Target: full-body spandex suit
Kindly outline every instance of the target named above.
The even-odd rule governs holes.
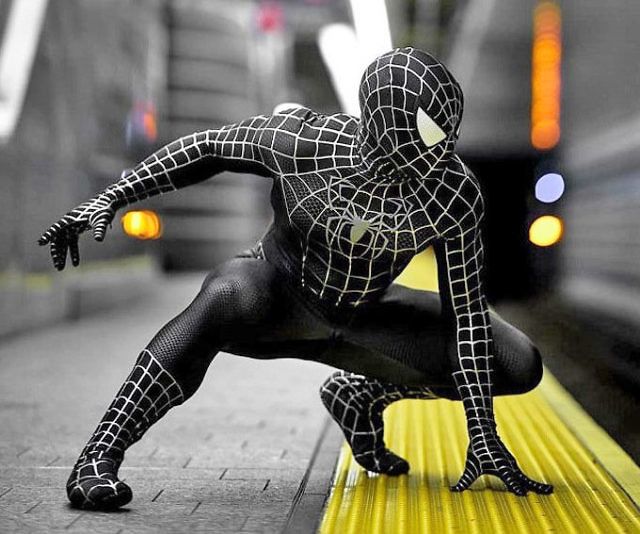
[[[188,308],[162,328],[145,349],[78,460],[66,488],[73,505],[88,508],[114,508],[131,500],[131,489],[116,477],[126,449],[169,409],[194,394],[217,351],[260,358],[291,357],[311,359],[341,368],[320,387],[322,400],[347,437],[356,458],[366,469],[387,474],[406,473],[409,464],[384,447],[382,412],[389,403],[402,398],[446,398],[463,400],[470,438],[465,469],[454,490],[465,490],[481,473],[499,476],[510,490],[520,496],[530,490],[546,494],[553,488],[525,477],[497,434],[492,401],[494,395],[524,392],[536,386],[542,373],[539,354],[528,338],[489,311],[482,286],[483,253],[480,226],[484,205],[476,178],[453,151],[462,115],[462,89],[441,63],[424,52],[405,47],[381,56],[367,68],[360,86],[361,120],[344,114],[326,116],[304,108],[248,119],[238,124],[185,136],[156,152],[100,194],[68,213],[42,236],[40,244],[50,244],[55,268],[63,269],[68,251],[74,265],[79,264],[78,235],[90,227],[100,242],[117,209],[147,197],[185,187],[225,170],[247,172],[271,178],[274,222],[255,247],[213,270]],[[391,283],[414,256],[432,244],[436,248],[441,295],[407,289]]]

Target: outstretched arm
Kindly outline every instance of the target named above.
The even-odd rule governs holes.
[[[292,140],[302,124],[300,113],[295,111],[275,115],[271,117],[259,116],[216,130],[208,130],[185,136],[165,146],[122,175],[121,179],[88,201],[73,209],[43,233],[39,241],[41,245],[50,244],[54,266],[59,270],[64,269],[68,249],[74,266],[79,264],[78,238],[81,233],[91,227],[95,240],[103,241],[108,226],[112,221],[118,209],[140,200],[200,182],[225,170],[271,176],[285,171],[292,166],[293,144]]]
[[[456,236],[442,242],[436,248],[443,308],[455,324],[456,348],[453,377],[465,410],[469,437],[469,444],[464,472],[456,485],[451,488],[455,491],[464,491],[482,474],[491,474],[499,477],[510,491],[518,495],[524,495],[530,490],[544,494],[552,493],[552,486],[531,480],[521,471],[513,457],[502,442],[497,432],[494,416],[492,388],[493,380],[493,341],[488,306],[482,284],[482,272],[484,265],[482,236],[475,224]]]

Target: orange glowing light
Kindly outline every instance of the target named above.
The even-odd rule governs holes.
[[[562,53],[561,30],[561,14],[559,6],[553,1],[546,0],[539,3],[534,12],[534,32],[532,52],[532,77],[531,81],[532,93],[531,116],[531,143],[537,150],[548,150],[556,146],[560,140],[561,90],[561,67]]]
[[[553,38],[542,37],[534,42],[533,55],[533,60],[535,64],[554,66],[557,65],[561,58],[561,51],[560,44]]]
[[[535,13],[534,26],[537,31],[542,32],[547,31],[551,32],[555,30],[559,23],[561,18],[559,6],[557,5],[555,1],[545,0],[546,1],[541,1],[535,9]]]
[[[529,240],[534,244],[540,247],[547,247],[556,244],[562,238],[564,231],[563,221],[558,217],[550,215],[546,215],[538,218],[532,223],[529,229]]]
[[[122,217],[121,221],[124,232],[130,236],[141,240],[158,239],[162,234],[162,226],[159,216],[154,212],[147,209],[142,211],[129,211]]]
[[[153,141],[157,140],[157,122],[155,114],[152,110],[147,110],[144,114],[143,119],[143,123],[145,134],[148,140]]]
[[[543,101],[535,102],[532,107],[532,117],[534,118],[533,122],[536,123],[542,122],[550,120],[548,117],[553,117],[557,116],[560,110],[558,101],[548,100],[550,101]]]
[[[558,144],[560,137],[560,126],[556,121],[550,120],[537,121],[532,127],[531,132],[531,141],[534,147],[543,150],[551,149]]]

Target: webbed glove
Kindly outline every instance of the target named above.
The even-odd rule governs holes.
[[[43,233],[38,242],[42,246],[49,244],[54,267],[60,271],[64,269],[68,251],[73,265],[78,266],[80,259],[78,241],[80,234],[90,228],[93,230],[94,239],[100,242],[104,240],[107,228],[113,220],[117,209],[116,198],[108,190],[81,204],[66,214]]]
[[[492,431],[479,433],[473,437],[469,445],[464,471],[460,479],[451,489],[458,492],[466,490],[480,475],[493,475],[501,479],[509,491],[519,496],[524,496],[529,491],[545,495],[553,493],[553,486],[530,479],[521,470],[512,454],[508,450],[494,428]]]

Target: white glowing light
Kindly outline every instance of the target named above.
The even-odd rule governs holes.
[[[381,55],[389,51],[392,47],[392,43],[385,0],[350,0],[351,9],[359,47],[360,61],[363,68],[376,58]]]
[[[329,71],[331,79],[342,108],[346,113],[356,116],[360,116],[358,97],[359,83],[364,68],[361,64],[357,51],[358,45],[356,35],[352,27],[345,24],[331,24],[321,28],[318,38],[319,47],[324,61]]]
[[[540,177],[535,186],[535,195],[537,200],[546,203],[551,203],[556,201],[564,194],[565,185],[563,177],[557,173],[548,173]]]
[[[421,138],[427,147],[431,147],[443,141],[446,137],[445,132],[420,108],[418,108],[417,117],[417,127]]]
[[[45,17],[48,0],[14,0],[11,4],[5,25],[3,38],[0,47],[0,143],[7,142],[15,130],[23,105]]]
[[[360,115],[358,92],[360,79],[366,67],[376,58],[392,49],[392,42],[385,0],[350,0],[354,26],[343,24],[331,24],[322,28],[319,33],[318,40],[323,59],[330,73],[333,84],[344,112],[356,116]]]

